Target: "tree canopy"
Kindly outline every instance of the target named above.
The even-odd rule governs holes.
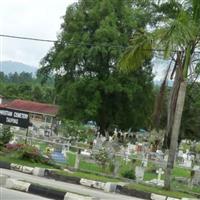
[[[131,127],[134,129],[142,128],[148,128],[153,102],[153,88],[151,68],[151,63],[147,60],[145,64],[146,68],[142,67],[130,75],[119,73],[116,67],[118,59],[123,51],[132,35],[133,30],[141,26],[145,26],[148,20],[147,15],[144,15],[145,11],[140,9],[140,4],[135,3],[136,8],[133,9],[133,0],[94,0],[92,1],[82,0],[67,8],[63,23],[61,26],[61,32],[53,47],[44,58],[41,63],[42,67],[40,71],[41,74],[48,74],[56,71],[56,90],[59,95],[58,101],[61,106],[61,113],[65,118],[78,120],[84,122],[91,120],[96,121],[102,133],[114,126],[123,129],[127,129]]]

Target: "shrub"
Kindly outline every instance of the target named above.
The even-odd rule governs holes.
[[[135,175],[134,170],[125,170],[127,171],[123,171],[121,175],[126,178],[131,179],[135,179]]]
[[[13,135],[10,131],[10,126],[4,125],[3,126],[0,130],[0,148],[4,147],[11,139]]]
[[[23,144],[23,146],[22,144],[18,150],[17,150],[19,158],[24,160],[28,160],[34,162],[46,164],[49,164],[50,160],[50,158],[46,156],[43,156],[37,148],[33,146],[27,144]]]
[[[108,154],[105,148],[100,149],[96,154],[95,152],[94,156],[95,160],[100,164],[103,169],[105,169],[106,165],[106,164],[109,160]]]

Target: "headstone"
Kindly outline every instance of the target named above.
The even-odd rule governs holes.
[[[81,151],[81,155],[82,155],[86,157],[90,157],[91,155],[91,153],[86,149],[83,151]]]
[[[184,163],[184,167],[191,168],[192,166],[192,160],[185,160]]]
[[[58,152],[54,151],[51,155],[52,160],[53,160],[57,163],[64,163],[65,165],[66,161],[65,156],[60,152]]]
[[[74,167],[77,171],[79,169],[80,161],[80,150],[78,150],[78,152],[76,154],[75,165]]]
[[[114,173],[113,171],[114,176],[117,176],[120,168],[120,163],[116,160],[115,159],[114,169]]]
[[[159,184],[161,181],[161,177],[164,173],[165,172],[161,169],[163,168],[158,168],[160,169],[155,172],[158,174],[157,181]]]
[[[200,185],[200,170],[194,170],[193,184],[194,185]]]
[[[144,155],[144,156],[142,160],[142,166],[146,168],[148,165],[148,154]]]
[[[157,180],[160,181],[161,180],[161,176],[164,174],[164,170],[163,172],[162,168],[158,168],[160,169],[155,172],[159,175],[158,176]]]
[[[145,171],[144,167],[136,166],[135,170],[135,174],[136,180],[137,182],[142,181],[143,181],[144,177],[144,171]]]

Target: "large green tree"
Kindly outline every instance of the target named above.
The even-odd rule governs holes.
[[[200,33],[200,0],[185,0],[181,1],[177,0],[171,0],[167,2],[158,1],[156,5],[155,1],[153,5],[157,8],[157,12],[165,16],[161,17],[160,24],[153,30],[148,30],[148,29],[135,33],[132,42],[132,46],[128,48],[121,60],[120,65],[123,70],[128,70],[137,68],[143,63],[145,59],[150,57],[153,51],[162,49],[164,58],[172,57],[173,61],[174,59],[171,77],[174,77],[174,82],[171,94],[170,93],[166,136],[170,136],[170,142],[169,155],[165,178],[165,187],[170,190],[171,174],[174,163],[175,156],[178,144],[178,139],[180,128],[182,115],[184,104],[187,85],[188,81],[189,81],[188,76],[195,73],[195,65],[198,60],[196,56],[195,50],[198,49]]]
[[[61,115],[67,118],[84,122],[88,120],[95,120],[100,128],[101,134],[113,126],[118,126],[119,128],[126,129],[131,127],[136,128],[142,127],[147,128],[149,122],[153,99],[151,66],[148,60],[145,64],[146,68],[141,68],[137,71],[127,76],[118,72],[116,68],[117,61],[124,48],[128,43],[134,29],[145,26],[149,18],[144,13],[146,12],[139,9],[133,9],[133,0],[95,0],[91,1],[85,0],[80,1],[68,7],[64,18],[64,22],[61,27],[61,32],[53,47],[41,62],[42,66],[40,72],[44,74],[56,71],[56,88],[58,95],[58,101],[61,105]]]

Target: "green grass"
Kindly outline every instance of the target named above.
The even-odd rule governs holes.
[[[128,187],[130,189],[135,189],[141,191],[152,193],[158,194],[160,195],[164,195],[169,197],[178,198],[184,198],[182,197],[191,198],[195,198],[195,196],[182,192],[174,191],[169,191],[159,187],[152,186],[140,184],[132,183],[134,184],[129,184]]]
[[[185,185],[180,183],[176,181],[173,181],[173,188],[177,189],[175,190],[186,191],[192,193],[199,194],[200,196],[200,187],[196,186],[191,187],[193,188],[188,187],[188,185]]]
[[[121,179],[107,177],[94,174],[91,173],[79,172],[68,173],[64,171],[59,170],[59,171],[56,172],[59,174],[65,176],[72,176],[82,178],[93,180],[104,182],[119,182],[120,180]]]
[[[80,169],[85,170],[97,172],[104,173],[108,170],[105,169],[101,169],[103,168],[101,166],[96,164],[97,163],[90,163],[85,161],[81,161],[80,164]]]
[[[33,162],[26,160],[22,160],[14,157],[6,156],[0,156],[0,160],[8,163],[13,163],[21,165],[25,165],[31,167],[36,167],[47,168],[52,169],[55,168],[49,165],[45,164],[44,164]]]
[[[64,171],[60,170],[56,172],[64,176],[71,176],[93,180],[104,182],[118,182],[122,179],[118,178],[114,178],[107,176],[98,175],[98,173],[105,172],[100,166],[94,163],[89,163],[85,161],[81,161],[80,166],[81,169],[92,171],[93,172],[78,172],[68,173]],[[134,184],[136,183],[132,184],[129,184],[128,188],[133,188],[137,190],[145,191],[177,198],[186,197],[195,197],[192,195],[188,194],[184,192],[174,191],[168,191],[158,187],[140,184]],[[29,166],[32,167],[37,167],[48,168],[53,169],[54,167],[45,164],[37,163],[32,162],[27,160],[21,160],[13,155],[16,155],[14,154],[13,153],[11,157],[9,154],[0,154],[0,160],[6,162]],[[188,186],[180,183],[174,180],[173,184],[173,188],[174,190],[178,190],[187,191],[193,193],[200,193],[200,188],[198,187],[188,188]],[[173,176],[180,177],[185,177],[189,178],[190,176],[190,172],[189,170],[176,167],[173,171]],[[126,163],[122,160],[122,166],[120,170],[120,173],[126,170],[134,170],[135,166],[139,164],[136,161],[133,165],[133,163]],[[150,168],[145,173],[144,180],[150,180],[156,178],[157,176],[158,175],[154,171],[154,166]],[[75,160],[76,155],[73,153],[68,153],[68,165],[70,166],[74,166]]]
[[[71,167],[74,167],[75,163],[76,155],[75,153],[68,152],[67,155],[67,165]]]
[[[80,169],[83,170],[91,171],[95,172],[104,173],[109,171],[106,168],[104,171],[104,168],[103,170],[101,166],[96,163],[92,163],[85,161],[82,159],[81,158],[80,165]],[[74,167],[75,163],[76,155],[75,153],[68,152],[67,155],[67,165],[71,167]]]
[[[175,167],[173,170],[173,176],[180,177],[184,177],[189,178],[190,176],[190,170],[178,167]]]

